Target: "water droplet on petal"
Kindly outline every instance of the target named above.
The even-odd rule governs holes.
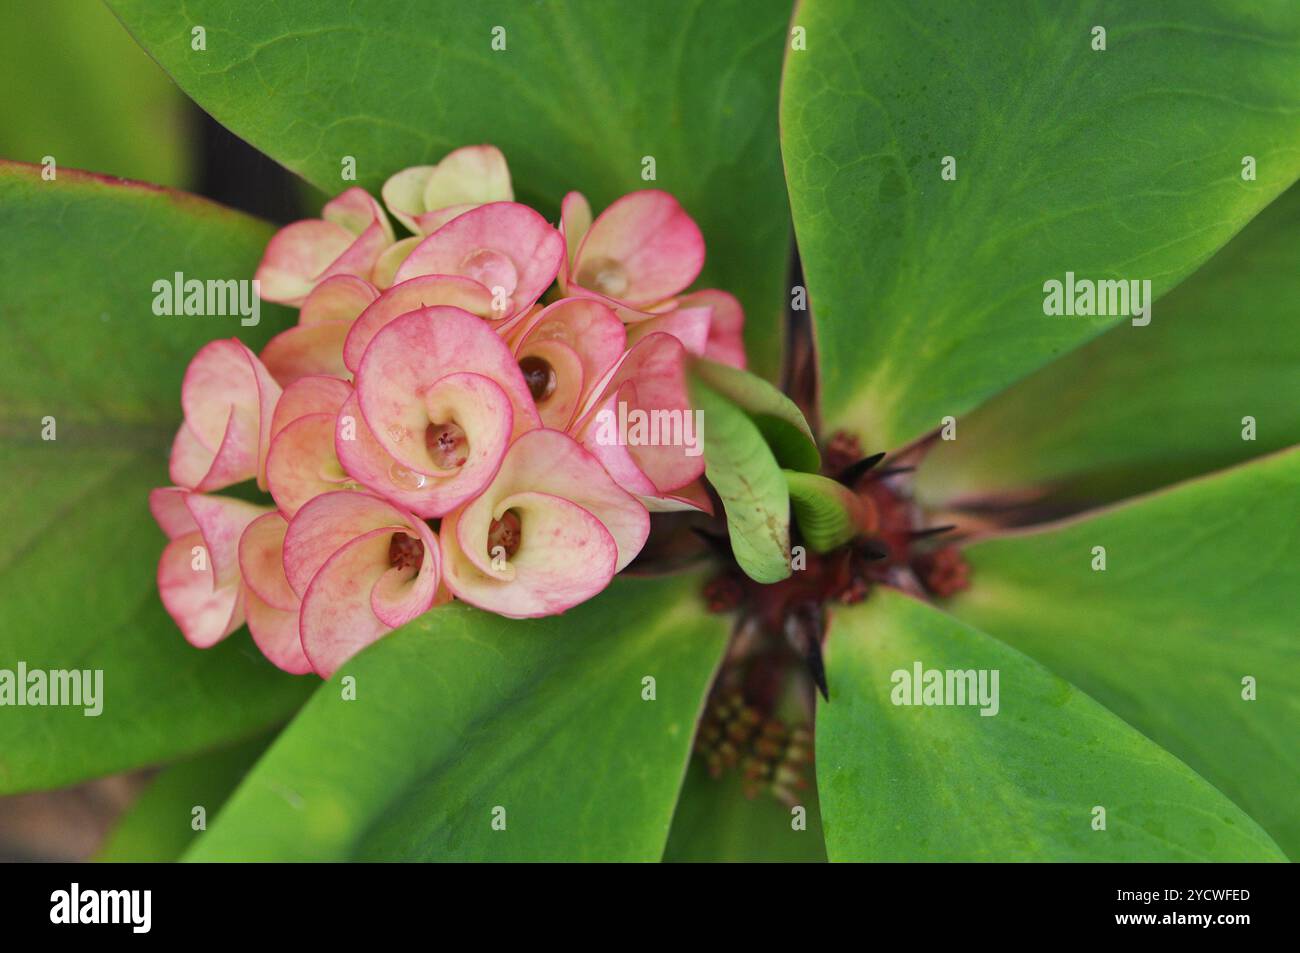
[[[488,289],[500,289],[501,294],[508,297],[513,294],[518,284],[518,274],[514,264],[510,258],[501,252],[483,248],[469,253],[462,262],[461,270],[464,275],[478,282]]]
[[[622,264],[612,259],[602,258],[584,264],[577,277],[577,282],[581,286],[608,296],[616,298],[624,293],[628,286],[627,274]]]
[[[419,490],[425,486],[427,479],[425,475],[412,470],[395,461],[389,468],[389,479],[395,487],[405,490]]]

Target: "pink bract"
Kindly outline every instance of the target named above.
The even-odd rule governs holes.
[[[412,278],[389,288],[363,310],[351,326],[343,347],[343,361],[352,373],[358,370],[366,349],[380,330],[401,315],[427,307],[442,305],[456,307],[488,320],[496,320],[492,309],[493,297],[491,291],[472,279],[458,276],[431,275]]]
[[[182,488],[159,488],[150,493],[150,509],[169,539],[158,565],[158,585],[162,602],[188,642],[198,648],[208,648],[225,638],[244,623],[245,597],[239,565],[239,540],[246,526],[269,509],[238,500],[195,493]]]
[[[704,459],[682,441],[651,444],[626,439],[624,423],[640,413],[651,419],[656,412],[665,420],[677,420],[682,430],[694,424],[693,412],[686,388],[684,347],[676,337],[662,332],[649,334],[630,349],[604,381],[600,391],[572,431],[580,442],[598,459],[613,478],[628,491],[644,497],[661,497],[690,483],[703,475]]]
[[[211,341],[198,352],[187,369],[182,386],[182,406],[185,418],[171,450],[170,475],[174,484],[202,492],[216,490],[256,477],[259,487],[265,489],[265,459],[268,452],[271,420],[281,389],[261,361],[238,339]]]
[[[496,147],[488,145],[462,147],[450,153],[436,165],[411,167],[395,174],[385,182],[381,193],[387,207],[400,222],[417,235],[429,235],[451,219],[482,204],[513,201],[514,196],[506,159]]]
[[[267,480],[272,496],[284,517],[291,518],[301,505],[320,494],[354,486],[338,459],[335,449],[335,426],[339,411],[352,396],[352,388],[342,380],[321,376],[307,376],[301,378],[284,391],[273,418],[271,447],[267,462]]]
[[[291,674],[303,674],[313,669],[302,648],[299,629],[300,599],[289,585],[283,564],[283,547],[288,524],[281,512],[270,512],[256,518],[245,529],[239,542],[239,561],[245,585],[247,623],[253,640],[270,662]]]
[[[423,275],[450,275],[473,279],[492,293],[495,299],[493,311],[504,320],[522,312],[536,302],[555,279],[564,257],[564,242],[557,230],[535,211],[518,203],[496,202],[475,208],[456,217],[420,242],[398,268],[394,277],[395,284]]]
[[[538,384],[530,387],[544,426],[561,430],[566,429],[604,375],[616,364],[626,348],[628,335],[623,324],[612,310],[601,303],[590,299],[571,298],[561,300],[527,317],[509,334],[515,356],[522,368],[533,371]]]
[[[288,525],[283,545],[285,574],[292,591],[302,600],[299,619],[302,649],[316,672],[326,678],[350,657],[386,633],[423,613],[433,605],[439,589],[440,557],[437,538],[424,521],[376,497],[362,492],[333,492],[316,497],[303,506]]]
[[[284,227],[271,239],[255,275],[264,299],[298,307],[321,282],[334,275],[352,275],[368,280],[379,256],[394,240],[391,227],[380,205],[364,190],[355,187],[347,190],[323,207],[323,218],[299,221]]]
[[[625,195],[606,208],[593,222],[587,201],[579,194],[569,193],[562,207],[562,226],[570,251],[560,289],[566,294],[591,296],[641,312],[681,292],[698,276],[705,258],[704,241],[698,227],[673,196],[658,190],[644,190]]]
[[[523,376],[508,347],[483,320],[456,307],[439,306],[404,314],[386,325],[368,345],[357,374],[356,435],[351,441],[340,438],[336,443],[345,471],[384,495],[401,500],[420,516],[439,517],[481,491],[493,477],[512,438],[542,423]]]
[[[440,533],[446,584],[453,594],[467,602],[508,617],[533,617],[559,613],[596,595],[639,552],[649,532],[649,514],[636,499],[616,485],[596,459],[565,434],[545,429],[526,433],[512,445],[491,485],[479,496],[444,519]],[[509,528],[502,521],[517,520],[517,538],[500,541]]]

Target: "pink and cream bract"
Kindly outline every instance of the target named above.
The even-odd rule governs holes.
[[[382,205],[361,188],[350,188],[326,205],[321,219],[291,223],[272,237],[256,274],[264,299],[300,308],[298,323],[270,340],[259,356],[237,339],[212,341],[194,356],[181,388],[183,419],[171,452],[171,486],[152,491],[150,508],[169,540],[157,569],[161,600],[191,645],[209,648],[246,623],[262,654],[285,672],[330,675],[358,651],[407,621],[454,598],[512,619],[558,614],[596,595],[639,553],[650,531],[650,511],[710,506],[702,489],[703,457],[681,446],[610,443],[596,424],[606,412],[691,413],[685,364],[692,354],[744,368],[743,313],[734,296],[716,289],[688,291],[705,263],[700,229],[673,196],[654,189],[624,195],[595,216],[580,192],[564,196],[558,227],[515,200],[506,159],[493,145],[457,149],[435,165],[411,167],[392,176],[380,190],[388,212],[412,235],[398,239]],[[216,492],[249,480],[268,495],[263,506]]]

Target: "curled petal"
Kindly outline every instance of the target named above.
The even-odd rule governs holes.
[[[656,498],[664,493],[644,471],[632,451],[632,447],[618,432],[617,423],[622,409],[625,417],[637,406],[635,384],[625,381],[621,386],[605,397],[575,426],[574,431],[586,449],[595,456],[619,486],[643,499]]]
[[[712,309],[706,306],[680,307],[629,326],[627,331],[629,345],[633,345],[649,334],[660,332],[670,334],[678,339],[689,353],[703,356],[706,352],[710,338]]]
[[[473,279],[507,301],[503,316],[509,318],[529,308],[555,279],[564,256],[564,243],[558,232],[533,210],[512,202],[496,202],[481,206],[456,217],[423,240],[401,265],[395,276],[397,283],[423,275],[454,275]]]
[[[302,416],[286,425],[273,440],[267,466],[268,482],[271,494],[282,513],[291,518],[305,502],[323,493],[351,488],[350,481],[336,456],[335,445],[336,414],[319,413]]]
[[[509,617],[529,617],[558,613],[598,593],[639,551],[649,531],[649,514],[637,500],[617,486],[601,466],[572,439],[556,431],[542,429],[524,434],[512,445],[496,478],[483,494],[446,517],[442,526],[443,568],[448,589],[463,600]],[[518,538],[513,553],[493,549],[493,524],[508,516],[518,521]]]
[[[318,496],[302,506],[289,523],[284,544],[284,567],[289,584],[297,595],[303,596],[312,578],[329,557],[349,541],[374,530],[385,529],[392,532],[425,524],[395,506],[365,492],[338,491]]]
[[[219,496],[191,493],[185,499],[186,505],[197,526],[203,541],[215,588],[221,588],[237,584],[240,580],[239,543],[246,527],[259,516],[272,511],[267,508],[241,500]]]
[[[200,492],[217,490],[246,480],[254,476],[256,464],[253,454],[245,441],[246,431],[240,427],[233,411],[219,449],[215,454],[202,445],[187,424],[182,424],[173,442],[169,464],[169,475],[174,484]]]
[[[344,343],[352,326],[349,321],[333,320],[298,325],[278,334],[267,343],[261,354],[262,362],[281,387],[287,387],[302,377],[320,375],[346,378],[349,372],[343,360]]]
[[[513,201],[513,192],[506,160],[500,151],[492,145],[464,147],[451,152],[437,166],[420,166],[403,170],[390,178],[383,187],[382,196],[390,211],[413,232],[427,235],[454,216],[482,204],[500,201]]]
[[[312,669],[302,649],[298,626],[300,601],[288,583],[283,566],[283,545],[288,523],[280,513],[271,512],[257,518],[248,525],[240,539],[239,552],[241,571],[245,584],[245,611],[249,629],[255,643],[267,658],[278,667],[293,674],[302,674]]]
[[[442,378],[429,390],[427,407],[440,418],[454,419],[469,435],[469,449],[462,464],[453,469],[423,472],[392,456],[370,428],[356,398],[351,399],[338,416],[335,437],[335,453],[346,475],[374,492],[424,518],[438,517],[480,491],[495,473],[510,437],[513,412],[506,394],[487,377],[461,373]],[[427,457],[427,449],[419,454]]]
[[[381,196],[390,213],[408,229],[418,235],[422,234],[419,225],[418,218],[427,210],[424,205],[424,190],[436,166],[425,165],[406,168],[389,177],[381,188]]]
[[[333,264],[343,256],[357,239],[342,226],[322,220],[304,220],[285,226],[270,241],[255,275],[263,299],[299,307],[316,285],[328,275]]]
[[[289,423],[308,414],[336,414],[353,393],[351,386],[345,381],[329,376],[307,376],[299,379],[285,389],[274,410],[271,432],[272,439]]]
[[[372,272],[371,279],[375,287],[380,290],[386,290],[392,286],[395,280],[396,272],[422,239],[422,236],[416,235],[399,240],[384,251],[379,257]]]
[[[592,224],[592,211],[587,199],[580,193],[575,191],[566,194],[562,201],[560,230],[566,246],[566,255],[561,275],[561,287],[565,285],[569,279],[579,246]]]
[[[207,648],[219,642],[240,626],[244,620],[244,588],[239,585],[214,587],[211,569],[203,566],[203,538],[197,531],[171,540],[164,550],[158,566],[158,588],[163,605],[180,629],[186,641],[198,648]]]
[[[179,486],[152,489],[149,496],[150,510],[156,521],[168,538],[172,539],[198,531],[198,527],[186,504],[186,497],[192,492]]]
[[[283,565],[283,549],[288,522],[280,512],[272,511],[259,516],[248,524],[241,536],[238,547],[240,571],[246,586],[269,607],[287,611],[296,611],[300,600],[289,584]]]
[[[410,620],[432,606],[438,588],[440,555],[437,540],[427,527],[420,523],[417,532],[423,548],[420,566],[394,566],[391,558],[394,532],[387,528],[376,529],[348,541],[322,563],[304,594],[300,616],[300,628],[303,648],[315,671],[327,678],[350,657],[396,626]]]
[[[172,482],[180,487],[199,490],[218,489],[247,479],[250,474],[246,471],[255,464],[247,450],[241,453],[230,452],[222,460],[223,467],[213,467],[218,455],[201,444],[189,425],[182,422],[173,441],[169,459],[169,476]]]
[[[743,340],[744,314],[739,301],[732,294],[716,289],[706,289],[678,298],[678,309],[708,307],[712,309],[712,316],[709,324],[708,339],[704,354],[706,358],[741,369],[746,369],[747,361]]]
[[[602,386],[600,397],[574,428],[584,446],[599,458],[623,487],[639,495],[662,496],[699,478],[704,471],[702,424],[687,398],[683,346],[677,338],[663,333],[652,333],[632,347]],[[639,479],[629,465],[644,476]]]
[[[265,488],[264,469],[272,417],[281,389],[261,361],[237,338],[210,342],[197,353],[187,369],[182,386],[182,404],[186,420],[173,445],[171,468],[174,483],[201,491],[213,490],[257,476],[259,487]]]
[[[410,470],[394,459],[377,441],[367,425],[354,395],[337,415],[335,430],[335,454],[345,473],[371,491],[421,517],[430,517],[428,496],[423,491],[428,482],[428,477]]]
[[[558,614],[604,590],[615,573],[618,549],[606,528],[588,511],[562,498],[536,493],[523,493],[507,499],[508,509],[527,525],[527,534],[547,542],[522,544],[504,571],[485,572],[468,558],[468,548],[486,544],[486,526],[472,526],[473,532],[466,532],[459,517],[449,517],[441,530],[444,541],[456,533],[457,547],[445,550],[443,556],[447,583],[456,596],[469,603],[510,618],[525,618]]]
[[[701,479],[689,484],[661,497],[643,495],[640,499],[650,512],[694,511],[701,512],[711,516],[715,514],[712,500]]]
[[[494,202],[513,202],[514,195],[505,156],[493,145],[465,146],[448,154],[434,169],[426,183],[423,198],[425,207],[432,210],[462,205],[479,205]]]
[[[696,224],[671,195],[659,190],[643,190],[626,195],[612,203],[592,224],[578,248],[566,293],[574,294],[583,289],[603,295],[635,308],[643,308],[677,294],[694,281],[703,265],[705,253],[703,238]]]
[[[400,316],[377,334],[366,352],[357,376],[359,404],[369,430],[388,454],[414,473],[437,478],[435,489],[443,501],[474,495],[491,479],[510,439],[541,424],[522,372],[506,344],[480,320],[456,308],[436,307]],[[459,430],[456,447],[465,451],[460,461],[450,460],[434,442],[450,428]]]
[[[300,610],[296,607],[292,610],[284,610],[273,607],[261,600],[256,593],[250,590],[245,592],[245,613],[250,634],[261,652],[275,666],[288,673],[298,675],[312,671],[312,667],[302,647],[299,629]]]
[[[348,541],[328,557],[312,579],[303,599],[299,621],[303,649],[315,671],[323,677],[328,677],[350,657],[392,629],[377,617],[370,604],[370,593],[385,573],[392,571],[389,561],[392,531],[377,530]]]
[[[306,220],[293,223],[280,230],[270,241],[255,276],[264,299],[300,307],[309,294],[326,279],[339,273],[368,279],[378,257],[393,241],[391,228],[380,206],[362,189],[353,186],[325,205],[322,220]]]
[[[414,521],[417,537],[424,546],[419,567],[392,567],[377,580],[370,594],[370,605],[377,618],[386,625],[395,628],[405,624],[429,609],[435,602],[441,582],[441,554],[437,537],[425,522]]]
[[[473,279],[453,276],[431,275],[414,278],[391,287],[360,315],[352,327],[345,342],[343,356],[347,368],[354,372],[359,369],[365,350],[378,332],[398,316],[427,307],[438,306],[456,307],[485,319],[494,317],[492,293]]]
[[[304,325],[332,321],[352,321],[378,296],[379,290],[367,280],[350,274],[337,274],[324,280],[309,294],[303,303],[299,317],[299,324]]]
[[[594,386],[615,365],[625,349],[628,336],[623,324],[611,310],[600,303],[589,299],[571,298],[559,301],[527,318],[511,336],[516,357],[524,367],[528,358],[544,362],[543,371],[549,368],[552,380],[543,396],[533,393],[544,425],[556,429],[566,429]]]

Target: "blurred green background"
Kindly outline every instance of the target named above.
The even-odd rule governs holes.
[[[163,70],[144,53],[110,11],[97,0],[6,0],[10,13],[0,34],[0,122],[0,156],[35,164],[51,154],[60,167],[77,168],[191,190],[196,186],[195,131],[189,102]]]

